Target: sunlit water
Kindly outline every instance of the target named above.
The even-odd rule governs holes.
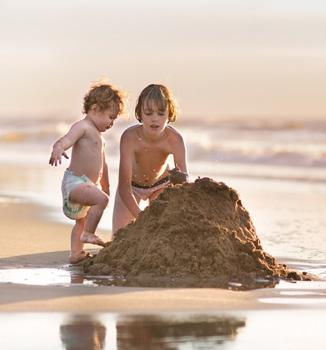
[[[322,349],[326,341],[326,334],[323,329],[326,322],[326,315],[324,311],[297,310],[271,311],[221,312],[213,313],[174,313],[137,315],[102,313],[91,315],[83,314],[41,313],[20,313],[0,314],[0,324],[1,348],[8,350],[68,349],[89,350],[164,350],[194,350],[227,349],[273,350],[277,349],[288,350],[306,350],[308,345],[310,349]]]
[[[60,268],[26,268],[0,269],[0,284],[7,283],[40,286],[56,286],[67,287],[82,286],[86,288],[94,288],[98,286],[106,286],[109,292],[110,286],[115,286],[115,280],[110,276],[93,276],[85,275],[80,268],[68,266]],[[281,280],[272,284],[265,284],[269,281],[257,280],[256,288],[262,288],[268,286],[274,291],[263,297],[259,298],[259,302],[265,304],[288,305],[295,305],[299,307],[310,306],[315,307],[319,307],[326,304],[326,281],[287,281]],[[246,288],[239,283],[230,281],[227,287],[230,290],[246,290]]]

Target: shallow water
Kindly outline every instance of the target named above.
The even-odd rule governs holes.
[[[86,287],[90,287],[105,286],[109,288],[116,285],[115,280],[110,276],[93,276],[85,275],[76,267],[72,268],[68,266],[60,268],[29,268],[7,269],[0,269],[0,284],[6,283],[17,284],[41,286],[51,286],[72,287],[78,285],[82,285]],[[269,291],[276,290],[272,293],[268,293],[265,297],[259,299],[260,303],[275,304],[282,304],[302,306],[310,305],[315,306],[326,305],[326,281],[289,281],[281,280],[272,283],[266,280],[257,280],[255,289],[268,287]],[[247,290],[248,288],[240,283],[231,281],[226,288],[230,290]],[[250,290],[254,287],[251,285]]]
[[[86,275],[77,268],[72,268],[68,266],[61,268],[22,268],[0,269],[0,283],[8,283],[29,285],[50,286],[63,286],[67,287],[75,285],[96,286],[128,286],[123,279],[117,280],[110,276],[94,276]],[[274,287],[279,281],[274,281],[262,279],[257,279],[256,281],[255,288]],[[224,287],[233,290],[245,290],[249,287],[238,282],[231,281]],[[161,287],[162,285],[162,281],[156,286]],[[200,287],[197,282],[193,287]],[[253,289],[253,284],[252,282],[249,289]],[[189,284],[188,284],[183,287],[189,287]],[[144,287],[148,287],[147,283]]]
[[[29,285],[50,286],[70,286],[74,284],[95,285],[92,280],[88,280],[83,277],[83,274],[77,271],[70,271],[66,269],[54,268],[14,268],[12,269],[0,269],[0,283],[8,283]]]
[[[143,350],[147,349],[160,350],[188,350],[221,349],[236,350],[240,349],[261,350],[277,349],[288,350],[304,350],[308,347],[314,349],[321,349],[326,342],[326,334],[324,330],[326,315],[324,311],[314,310],[279,310],[273,311],[220,312],[212,313],[174,313],[138,315],[103,313],[91,315],[83,314],[48,313],[10,313],[0,314],[0,324],[1,348],[9,350],[67,349],[90,350]]]

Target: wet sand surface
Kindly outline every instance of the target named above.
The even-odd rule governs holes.
[[[40,349],[40,345],[48,344],[48,348],[54,349],[103,350],[113,350],[174,349],[178,350],[193,349],[226,349],[231,350],[245,349],[258,350],[262,349],[305,350],[308,344],[314,349],[320,349],[322,344],[326,342],[324,327],[326,316],[324,311],[298,310],[279,310],[275,311],[237,311],[217,312],[145,313],[138,314],[94,313],[20,313],[0,314],[1,334],[1,344],[6,349],[14,350],[23,349]],[[39,330],[36,338],[35,329]],[[312,330],[312,318],[314,322]]]
[[[216,308],[246,308],[259,307],[259,303],[254,295],[225,290],[213,289],[208,290],[202,289],[176,289],[137,288],[98,286],[94,287],[80,283],[72,283],[69,287],[49,285],[43,286],[12,283],[0,283],[0,311],[99,311],[136,311],[157,309],[162,310],[183,310],[194,309],[198,310]],[[0,269],[41,268],[68,268],[67,264],[70,229],[68,225],[55,224],[47,221],[45,216],[38,214],[46,209],[36,205],[25,204],[20,202],[0,203],[3,219],[1,224],[2,232],[10,232],[10,240],[3,233],[0,237],[0,243],[2,247],[0,258]],[[92,246],[88,246],[91,252],[95,252]]]
[[[24,268],[32,268],[36,275],[42,273],[38,269],[47,268],[53,271],[65,272],[64,283],[60,285],[60,280],[54,272],[52,282],[42,286],[33,276],[28,278],[28,273],[19,281],[8,278],[0,284],[0,311],[30,312],[39,311],[59,311],[66,312],[75,311],[96,312],[109,311],[122,312],[126,311],[139,312],[143,311],[184,310],[213,310],[272,309],[276,307],[284,307],[281,300],[271,303],[264,303],[259,299],[268,298],[285,298],[280,293],[280,289],[271,288],[249,291],[238,291],[214,288],[141,288],[106,286],[96,284],[96,279],[88,279],[78,273],[78,269],[67,266],[70,227],[66,225],[56,224],[47,221],[46,217],[38,214],[47,210],[39,206],[12,201],[0,204],[3,219],[1,223],[2,232],[10,232],[10,240],[4,233],[0,237],[0,243],[2,247],[0,261],[0,270],[7,270],[18,271]],[[309,291],[313,294],[321,294],[325,288],[322,282],[301,282],[305,287],[312,286]],[[316,306],[323,307],[324,293],[316,297]],[[284,284],[284,290],[299,286],[298,282]],[[315,307],[303,304],[295,306],[290,303],[286,307]],[[90,252],[97,252],[89,245]],[[47,276],[51,281],[51,272]],[[301,300],[308,297],[302,295]]]

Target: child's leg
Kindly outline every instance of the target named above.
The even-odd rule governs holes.
[[[156,199],[159,195],[161,193],[165,190],[166,187],[162,187],[164,188],[161,188],[158,190],[152,193],[149,198],[149,202],[150,202]]]
[[[81,261],[86,255],[86,254],[83,250],[83,245],[85,245],[81,241],[80,237],[84,229],[85,222],[85,218],[80,219],[76,220],[75,224],[72,229],[71,238],[71,248],[70,257],[69,259],[71,263],[75,263]]]
[[[85,219],[86,218],[84,218],[76,220],[75,224],[72,229],[71,236],[71,252],[72,254],[81,252],[83,249],[83,244],[80,239],[80,237],[84,229]]]
[[[109,197],[105,193],[98,189],[95,185],[89,184],[81,184],[72,191],[69,196],[70,201],[73,202],[90,207],[86,216],[84,230],[80,237],[82,242],[96,244],[100,245],[104,245],[104,242],[97,236],[95,234],[98,224],[102,216],[103,212],[106,207],[108,203]]]
[[[116,192],[113,213],[112,227],[113,237],[116,232],[117,231],[121,228],[124,227],[130,223],[135,218],[124,203],[121,198],[119,194],[118,189]],[[139,197],[135,195],[135,198],[138,203],[140,202],[140,198]]]
[[[160,185],[160,187],[156,190],[151,193],[149,197],[149,202],[153,201],[154,200],[167,188],[171,186],[169,181],[168,183],[166,183],[162,185]]]

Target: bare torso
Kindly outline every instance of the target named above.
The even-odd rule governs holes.
[[[79,123],[84,123],[83,127],[85,128],[84,134],[73,146],[71,156],[71,161],[68,169],[78,176],[85,175],[92,181],[96,183],[101,179],[103,166],[103,158],[104,146],[105,144],[100,132],[88,121],[84,119]]]
[[[128,129],[129,136],[132,140],[133,147],[132,166],[132,181],[140,185],[151,185],[162,178],[168,176],[169,165],[168,164],[168,156],[173,153],[173,149],[172,145],[175,145],[175,139],[177,136],[176,131],[170,127],[166,127],[163,136],[158,140],[146,140],[142,131],[142,125],[138,125]]]

